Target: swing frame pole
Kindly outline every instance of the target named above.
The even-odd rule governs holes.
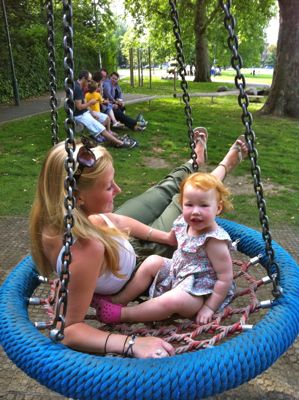
[[[14,95],[15,103],[16,106],[20,106],[20,100],[18,84],[15,70],[14,61],[11,42],[9,27],[6,9],[5,0],[1,0],[2,7],[3,11],[3,17],[5,29],[7,40],[8,50],[10,62],[11,70],[11,75],[13,91]]]

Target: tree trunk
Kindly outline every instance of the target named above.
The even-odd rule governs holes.
[[[278,116],[285,116],[299,118],[299,22],[299,0],[278,0],[280,12],[280,20],[279,33],[277,47],[277,55],[272,84],[269,96],[261,111],[264,114],[270,114]]]
[[[208,50],[208,41],[206,32],[207,28],[206,21],[207,23],[206,8],[206,0],[197,0],[195,7],[195,17],[194,21],[195,41],[195,77],[194,82],[211,82],[210,73],[210,68]]]

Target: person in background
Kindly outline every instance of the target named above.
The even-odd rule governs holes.
[[[95,117],[101,113],[101,112],[108,115],[112,123],[112,127],[115,128],[119,128],[124,126],[124,125],[117,121],[114,114],[112,105],[109,104],[109,102],[104,100],[100,92],[99,88],[99,84],[94,80],[92,80],[88,85],[87,90],[85,94],[85,101],[88,102],[92,99],[96,99],[97,101],[96,103],[90,106],[90,109],[92,113]],[[110,127],[108,127],[108,130],[110,130]],[[107,105],[105,104],[108,103]]]
[[[141,114],[135,119],[132,118],[125,114],[125,104],[123,98],[123,94],[121,89],[118,83],[119,79],[119,74],[116,72],[111,72],[110,79],[106,79],[103,83],[103,97],[108,100],[113,107],[114,112],[116,119],[132,130],[139,131],[144,131],[148,123],[144,119]]]
[[[84,125],[90,133],[92,139],[97,143],[102,143],[107,141],[118,148],[134,148],[139,144],[134,139],[128,138],[124,138],[124,140],[120,140],[108,131],[106,127],[110,124],[110,119],[106,114],[100,113],[94,117],[89,108],[97,103],[98,100],[92,99],[88,102],[85,102],[84,94],[84,89],[87,89],[92,77],[90,71],[84,70],[79,73],[78,79],[75,83],[74,96],[75,106],[74,117],[75,121]]]

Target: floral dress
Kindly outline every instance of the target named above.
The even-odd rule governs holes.
[[[227,242],[229,249],[232,249],[230,236],[224,229],[219,226],[213,231],[204,233],[197,237],[188,236],[188,227],[182,215],[175,220],[173,227],[176,235],[178,247],[174,253],[172,259],[164,258],[164,264],[160,270],[156,275],[154,280],[149,290],[150,297],[157,297],[170,290],[176,288],[183,290],[195,296],[202,296],[212,294],[217,276],[207,256],[205,249],[205,244],[209,238],[215,238],[219,240],[223,240]],[[224,301],[218,309],[223,309],[233,298],[235,291],[235,284],[234,281]]]

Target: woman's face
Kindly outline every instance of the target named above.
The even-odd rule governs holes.
[[[115,183],[114,178],[114,169],[111,162],[104,171],[95,182],[93,186],[85,190],[80,191],[79,198],[81,205],[82,210],[88,215],[96,214],[101,213],[109,213],[113,211],[114,207],[114,198],[117,194],[121,192],[120,187]]]

